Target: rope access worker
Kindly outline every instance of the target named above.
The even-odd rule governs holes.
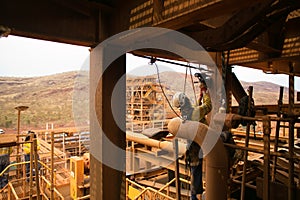
[[[10,161],[10,155],[12,152],[12,147],[3,147],[1,148],[0,149],[0,174],[8,165],[9,167]],[[6,185],[8,184],[8,171],[1,176],[0,177],[0,189],[1,189]],[[3,134],[5,133],[0,133]]]
[[[25,152],[24,156],[24,160],[27,161],[25,162],[30,161],[31,145],[31,143],[24,143],[23,148],[24,154]],[[25,141],[30,141],[31,134],[33,133],[33,138],[37,138],[36,134],[34,132],[30,131],[28,131],[28,133],[25,139]],[[25,165],[26,171],[26,176],[29,177],[30,175],[30,163],[26,163]],[[37,151],[41,150],[40,149],[40,144],[38,139],[37,141]],[[40,168],[40,164],[38,162],[38,169]],[[39,160],[39,156],[37,156],[37,160]],[[35,172],[33,172],[33,176],[35,176]]]
[[[198,121],[207,125],[206,115],[211,111],[212,107],[210,96],[208,92],[206,84],[204,80],[199,78],[200,82],[200,96],[198,100],[198,105],[194,106],[193,107],[188,97],[183,93],[176,93],[173,98],[172,102],[174,106],[180,109],[181,115],[184,120]],[[202,175],[203,161],[203,153],[200,146],[196,142],[192,141],[188,141],[187,150],[185,154],[185,159],[187,164],[190,168],[191,174],[191,200],[197,200],[197,194],[202,195],[203,191]]]

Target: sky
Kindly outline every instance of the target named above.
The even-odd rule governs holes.
[[[0,76],[28,77],[48,75],[69,71],[79,70],[82,65],[89,55],[89,48],[87,47],[78,46],[46,41],[14,36],[9,36],[0,38]]]
[[[48,75],[70,71],[80,70],[89,56],[89,48],[87,47],[65,44],[15,36],[9,35],[11,36],[0,38],[0,76],[26,77],[41,76]],[[263,73],[262,71],[238,66],[234,66],[233,71],[237,75],[238,79],[246,82],[267,81],[288,87],[288,75],[272,75]],[[126,63],[127,68],[127,73],[133,73],[142,75],[155,74],[156,72],[156,68],[148,64],[148,60],[128,54]],[[164,63],[157,62],[161,71],[172,70],[179,71],[184,73],[185,71],[184,67],[176,66]],[[297,77],[295,81],[295,89],[300,91],[300,78]]]
[[[232,71],[235,73],[239,80],[242,80],[246,82],[252,82],[265,81],[273,83],[287,87],[289,86],[289,79],[288,75],[282,74],[267,74],[265,73],[261,70],[253,69],[245,67],[238,66],[234,66]],[[300,90],[300,78],[296,76],[295,81],[295,90],[296,88],[299,92]]]

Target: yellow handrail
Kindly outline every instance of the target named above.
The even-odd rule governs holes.
[[[181,178],[180,177],[180,181],[188,184],[191,184],[191,181]]]
[[[64,200],[64,198],[60,192],[54,187],[54,192],[63,200]],[[43,176],[41,176],[42,180],[45,181],[48,186],[52,185],[50,184],[52,183]]]
[[[175,178],[170,181],[164,186],[160,189],[158,190],[152,189],[154,188],[146,187],[146,188],[142,186],[135,182],[128,179],[126,179],[129,183],[138,187],[143,190],[136,198],[135,196],[135,200],[136,200],[142,196],[142,195],[148,191],[153,192],[155,196],[156,195],[160,195],[164,197],[164,198],[171,199],[175,199],[161,192],[165,189],[172,184],[175,180]],[[191,184],[191,182],[182,178],[180,178],[180,181],[188,184]]]
[[[9,168],[10,168],[14,166],[25,164],[29,163],[29,161],[23,161],[25,162],[15,163],[11,164],[6,167],[0,174],[1,177]]]
[[[160,189],[159,188],[159,192],[161,192],[171,185],[174,181],[175,183],[176,178],[174,178],[170,181],[164,186]],[[185,180],[187,179],[179,178],[181,182],[191,185],[191,181]],[[167,194],[169,194],[169,190],[167,190]]]
[[[148,191],[153,192],[155,196],[156,195],[159,195],[167,199],[174,200],[175,200],[175,199],[165,194],[154,189],[150,187],[145,188],[137,197],[136,196],[134,200],[136,200],[142,196],[142,195]]]
[[[10,168],[14,166],[26,164],[30,163],[30,161],[22,161],[24,162],[14,163],[13,163],[7,166],[0,174],[1,177],[9,168]],[[38,161],[39,163],[49,170],[51,170],[51,168],[49,167],[44,163],[40,161]]]
[[[130,180],[131,179],[126,178],[127,182],[128,182],[142,189],[144,189],[146,188],[142,186],[135,182]]]
[[[136,200],[142,196],[145,192],[149,191],[153,193],[155,194],[153,195],[159,195],[163,197],[171,200],[175,200],[175,199],[159,191],[149,187],[146,187],[146,188],[133,181],[132,181],[127,178],[126,180],[131,184],[136,186],[143,190],[136,198],[135,196],[135,200]]]
[[[90,195],[85,195],[87,196],[79,197],[75,200],[79,200],[90,199]]]
[[[0,174],[0,176],[4,176],[2,175],[10,168],[16,166],[30,163],[30,161],[25,161],[18,163],[14,163],[7,166]],[[39,163],[48,170],[51,171],[53,170],[44,163],[39,160],[38,161]],[[56,171],[54,168],[54,177],[55,175],[54,179],[54,183],[56,183]]]
[[[174,178],[170,181],[164,186],[160,189],[157,191],[161,191],[160,192],[164,190],[166,188],[170,186],[170,184],[171,184],[177,179]]]
[[[12,182],[21,180],[22,179],[16,180],[15,180],[11,182],[10,181],[6,187],[8,186],[10,191],[12,192],[16,199],[20,199],[17,194],[13,186]],[[54,187],[54,191],[61,200],[64,200],[64,198],[60,192],[55,188]],[[46,182],[47,185],[51,185],[50,181],[49,181],[43,176],[41,176],[41,179]],[[42,194],[45,198],[45,194],[43,193]],[[26,178],[21,178],[24,179]]]
[[[39,160],[37,161],[43,166],[50,171],[52,169],[49,167],[44,163]]]

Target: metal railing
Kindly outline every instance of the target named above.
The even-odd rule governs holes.
[[[175,178],[170,181],[171,182],[166,183],[163,187],[158,190],[156,190],[150,187],[144,187],[141,185],[135,182],[130,180],[131,179],[126,179],[126,198],[127,200],[131,198],[129,198],[128,190],[129,186],[135,187],[138,190],[140,190],[140,193],[132,199],[137,200],[151,199],[170,200],[175,200],[175,198],[171,197],[170,194],[170,188],[171,184],[175,182],[176,179]],[[182,178],[180,178],[181,183],[182,182],[190,185],[191,183],[191,182]],[[166,190],[166,194],[162,192]]]
[[[53,170],[49,167],[44,163],[40,161],[38,161],[44,168],[46,170],[44,174],[39,177],[41,181],[40,180],[40,185],[43,189],[40,195],[45,199],[51,199],[49,198],[48,198],[44,191],[51,187],[51,185],[55,185],[56,177],[55,179],[56,172],[54,168],[53,172],[54,170],[54,183],[50,183],[52,182],[45,177],[50,175],[49,174]],[[23,197],[19,197],[15,187],[14,188],[14,183],[21,182],[24,187],[25,183],[26,179],[27,181],[27,177],[23,177],[12,181],[9,181],[7,185],[0,190],[0,194],[7,190],[8,199],[23,199],[25,196],[25,189],[23,192]],[[25,164],[29,164],[31,162],[29,161],[24,161],[24,162],[9,164],[0,174],[0,176],[2,176],[11,168],[17,166],[21,166],[25,167]],[[54,187],[53,192],[55,194],[55,198],[54,199],[60,200],[64,200],[64,198],[60,192]],[[30,194],[31,197],[35,195],[31,194]],[[35,178],[35,176],[32,177]]]
[[[175,200],[175,199],[161,192],[150,187],[144,187],[128,179],[126,179],[126,189],[128,189],[129,185],[137,188],[142,191],[141,192],[141,193],[135,197],[134,196],[134,200],[154,199],[167,200]],[[130,199],[128,195],[128,190],[126,193],[126,199]]]
[[[51,181],[47,180],[45,176],[41,176],[41,187],[43,190],[41,191],[51,190]],[[64,198],[61,193],[57,190],[58,189],[54,187],[53,189],[54,195],[54,199],[57,200],[64,200]],[[43,197],[48,200],[52,199],[48,197],[47,197],[43,191]]]

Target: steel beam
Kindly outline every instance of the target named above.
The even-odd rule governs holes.
[[[112,93],[116,84],[125,72],[125,55],[113,62],[105,71],[102,75],[98,73],[103,70],[102,61],[98,61],[101,57],[105,58],[105,53],[96,47],[91,53],[91,71],[90,75],[91,79],[91,91],[96,91],[96,94],[91,94],[91,119],[91,128],[91,154],[91,199],[109,199],[114,200],[125,199],[125,194],[121,191],[125,191],[123,179],[125,175],[125,151],[120,151],[121,149],[125,150],[126,142],[124,130],[125,130],[125,120],[126,100],[125,90],[119,93],[119,102],[115,102],[111,99]],[[119,111],[118,119],[120,120],[118,125],[112,113],[112,105]],[[125,85],[125,78],[119,81],[124,81],[123,85]],[[114,145],[118,148],[112,148],[111,145]],[[99,130],[99,125],[100,123],[101,130]],[[122,171],[122,163],[124,165]]]
[[[162,27],[175,30],[179,30],[180,29],[197,23],[208,19],[213,18],[227,14],[229,14],[233,12],[242,8],[248,7],[251,3],[256,2],[258,1],[256,0],[250,2],[246,1],[241,2],[241,1],[236,0],[214,0],[216,1],[205,2],[202,6],[198,6],[194,8],[190,8],[188,12],[181,13],[180,15],[165,19],[157,23],[154,23],[153,26]]]
[[[3,0],[0,4],[1,9],[0,16],[1,20],[0,23],[12,29],[11,35],[14,35],[46,40],[54,41],[86,46],[92,46],[98,43],[101,35],[96,35],[100,33],[98,29],[99,13],[100,12],[102,17],[105,17],[105,12],[108,12],[109,7],[101,7],[101,5],[95,6],[95,3],[92,4],[87,1],[78,1],[80,0],[65,2],[67,1],[56,1],[50,0],[38,1],[30,0],[26,1],[18,0],[13,1]]]
[[[174,158],[173,158],[170,156],[160,156],[158,157],[153,153],[149,151],[138,148],[137,150],[137,154],[136,155],[139,159],[150,162],[154,165],[159,166],[163,166],[167,169],[169,169],[173,171],[175,171],[176,166],[175,165]],[[179,170],[180,174],[182,174],[186,175],[187,173],[186,167],[184,163],[179,162]]]
[[[262,2],[254,4],[246,8],[239,10],[239,12],[234,15],[222,26],[217,28],[199,32],[187,32],[187,34],[196,40],[208,50],[228,50],[237,48],[245,46],[274,23],[275,23],[280,19],[285,17],[290,12],[299,7],[299,5],[297,4],[291,6],[288,1],[286,4],[272,0],[267,0]]]
[[[288,145],[289,149],[289,171],[288,194],[288,200],[292,200],[295,199],[295,195],[294,190],[295,186],[294,177],[294,170],[295,172],[294,165],[294,161],[293,157],[294,153],[294,130],[295,120],[291,120],[289,123],[289,141]],[[295,79],[293,74],[292,74],[294,69],[292,64],[291,62],[289,67],[291,75],[289,75],[289,110],[288,114],[291,116],[295,115],[294,114],[294,104],[295,98],[294,99],[295,90],[294,92],[295,82],[294,84]]]
[[[123,76],[126,72],[126,59],[125,55],[121,55],[118,59],[114,60],[105,70],[103,63],[109,59],[112,53],[106,48],[102,48],[96,47],[91,51],[90,72],[90,121],[91,143],[90,147],[91,155],[91,166],[90,175],[91,179],[90,188],[91,199],[104,200],[108,199],[113,200],[126,199],[125,176],[126,156],[125,152],[126,144],[125,132],[126,126],[125,122],[126,104],[126,89],[125,89],[126,82]],[[103,33],[99,36],[100,42],[113,34],[121,32],[126,29],[126,15],[120,8],[116,8],[109,19],[99,19],[99,33]],[[118,98],[112,99],[113,92],[117,84],[124,88],[118,88]],[[119,112],[115,117],[113,114],[112,107]]]
[[[244,160],[243,171],[242,181],[241,190],[241,200],[244,200],[245,198],[245,187],[247,172],[247,167],[248,155],[248,151],[246,150],[244,151],[244,155],[243,162]],[[249,86],[248,106],[248,116],[250,116],[250,110],[252,98],[253,92],[253,86]],[[245,147],[247,148],[249,144],[250,125],[250,122],[247,123],[246,132]]]
[[[269,200],[270,198],[270,135],[271,129],[270,118],[267,116],[263,118],[263,125],[264,133],[263,137],[264,145],[264,168],[264,172],[263,178],[264,176],[263,185],[263,200]]]

